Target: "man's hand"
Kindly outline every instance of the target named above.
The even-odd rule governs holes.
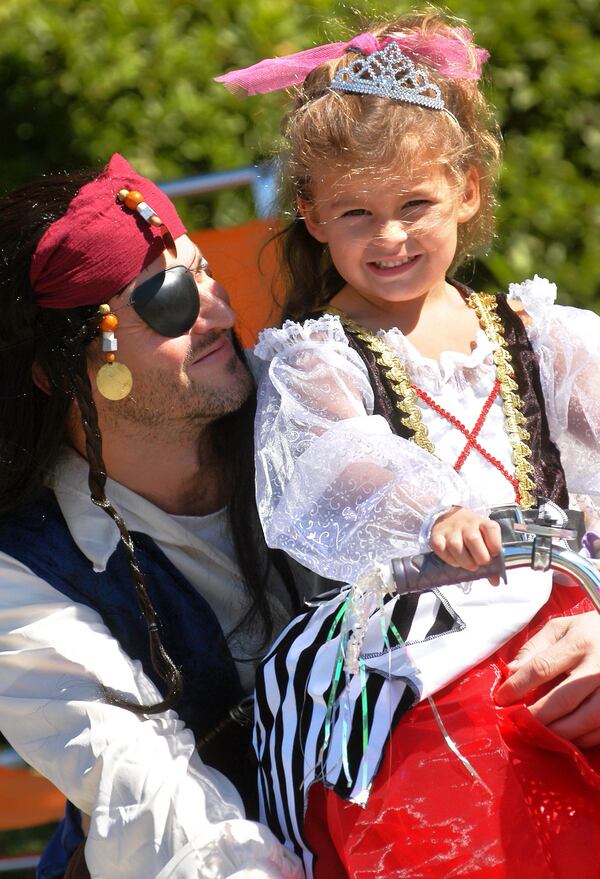
[[[441,560],[451,565],[474,571],[479,567],[487,564],[501,552],[501,532],[498,523],[478,515],[470,510],[460,507],[454,507],[437,518],[431,532],[431,547]]]
[[[522,699],[530,692],[541,685],[556,681],[551,690],[528,708],[541,723],[559,735],[581,747],[589,747],[600,744],[600,615],[595,611],[571,617],[558,618],[550,621],[524,645],[509,666],[510,676],[496,691],[497,705],[509,705]]]

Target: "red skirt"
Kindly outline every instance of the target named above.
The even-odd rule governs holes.
[[[436,695],[434,699],[449,734],[490,790],[473,780],[445,742],[427,701],[410,710],[392,733],[366,808],[351,804],[317,783],[310,790],[304,833],[316,857],[315,879],[444,879],[475,876],[493,879],[600,879],[600,747],[581,751],[537,722],[522,703],[506,708],[495,707],[492,693],[505,676],[505,663],[513,659],[520,646],[551,617],[577,614],[593,608],[578,588],[555,587],[550,600],[529,625],[496,653]]]

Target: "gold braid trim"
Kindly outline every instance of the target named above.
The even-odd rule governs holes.
[[[519,389],[514,377],[514,370],[511,356],[504,335],[504,328],[497,311],[495,295],[472,292],[466,301],[474,310],[482,328],[493,346],[493,356],[500,385],[500,393],[503,400],[503,409],[505,420],[505,427],[511,447],[516,479],[519,485],[520,503],[522,508],[530,508],[538,505],[535,493],[535,481],[531,478],[534,473],[534,468],[531,459],[531,449],[528,443],[530,435],[525,426],[525,418],[522,412],[523,402],[519,394]]]
[[[418,398],[411,386],[411,379],[403,363],[384,341],[337,309],[327,305],[326,312],[337,315],[345,329],[357,336],[375,354],[377,362],[390,384],[396,396],[395,407],[405,415],[400,420],[403,425],[414,433],[409,439],[430,453],[435,453],[435,448],[429,437],[428,431],[422,419],[422,414],[417,402]]]
[[[531,477],[534,471],[531,461],[531,450],[528,444],[530,435],[525,426],[525,418],[522,412],[523,405],[515,379],[512,360],[504,335],[504,328],[496,309],[496,299],[492,294],[472,293],[467,299],[467,304],[475,311],[481,327],[493,346],[493,356],[503,404],[505,427],[511,448],[512,458],[519,487],[520,504],[522,508],[536,507],[535,483]],[[396,396],[395,406],[404,414],[400,422],[412,431],[411,440],[430,453],[436,453],[422,418],[417,396],[411,385],[411,380],[404,364],[383,340],[334,307],[328,306],[322,310],[338,316],[343,326],[363,342],[375,355],[378,365],[385,375]]]

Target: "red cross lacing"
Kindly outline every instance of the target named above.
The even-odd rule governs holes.
[[[487,451],[477,440],[479,434],[492,405],[500,390],[500,381],[496,379],[493,388],[486,400],[475,424],[471,431],[458,419],[442,407],[424,391],[415,385],[411,385],[417,396],[438,414],[450,423],[466,437],[467,441],[464,447],[453,466],[457,473],[461,469],[472,449],[476,450],[508,480],[515,490],[515,503],[520,504],[520,493],[518,480],[508,472],[501,462]]]

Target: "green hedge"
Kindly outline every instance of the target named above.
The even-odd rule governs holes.
[[[1,137],[0,189],[5,190],[39,173],[102,164],[115,149],[123,153],[144,173],[159,180],[247,165],[267,157],[276,141],[279,117],[286,101],[280,94],[245,100],[229,94],[211,78],[232,67],[250,64],[264,56],[301,49],[360,29],[359,14],[386,13],[390,0],[356,3],[353,10],[330,0],[81,0],[1,0],[0,11],[0,115]],[[499,232],[494,251],[476,268],[476,281],[500,285],[539,272],[558,282],[562,301],[593,305],[600,296],[600,261],[596,258],[600,213],[597,191],[600,165],[600,11],[596,0],[531,0],[519,5],[510,0],[455,0],[448,7],[470,23],[480,44],[490,48],[489,87],[504,132],[506,161],[500,189]],[[247,220],[252,210],[249,193],[233,190],[180,206],[188,221],[198,225],[224,225]]]

